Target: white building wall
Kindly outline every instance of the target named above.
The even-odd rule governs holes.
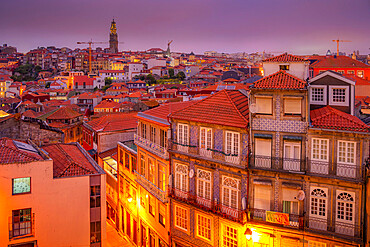
[[[289,65],[289,70],[285,71],[287,72],[294,76],[299,78],[303,80],[306,80],[309,76],[309,64],[308,62],[280,63],[264,62],[266,63],[263,63],[264,76],[268,76],[277,72],[280,70],[280,65]]]

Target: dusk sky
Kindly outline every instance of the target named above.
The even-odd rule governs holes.
[[[174,40],[171,46],[172,51],[203,53],[204,51],[213,50],[220,52],[253,52],[257,51],[276,52],[290,52],[296,54],[325,54],[327,50],[336,51],[336,44],[331,40],[336,39],[350,40],[353,42],[340,44],[340,50],[348,53],[358,49],[363,54],[368,54],[370,46],[370,0],[221,0],[107,0],[103,1],[99,0],[14,0],[8,1],[2,0],[0,15],[0,42],[17,47],[21,53],[40,46],[75,47],[85,48],[87,46],[77,45],[76,41],[108,41],[110,22],[114,16],[117,24],[119,42],[126,42],[119,45],[120,50],[144,50],[155,47],[166,48],[168,40]]]

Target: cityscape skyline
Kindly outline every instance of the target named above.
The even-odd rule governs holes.
[[[117,21],[118,39],[125,44],[118,45],[120,50],[144,50],[155,47],[165,49],[168,40],[174,40],[170,50],[176,51],[201,53],[211,50],[230,53],[239,52],[288,52],[301,55],[314,53],[325,54],[327,50],[336,51],[336,44],[331,40],[336,39],[351,40],[351,43],[340,43],[340,51],[348,53],[358,49],[362,53],[368,54],[369,49],[368,45],[370,35],[367,27],[370,20],[368,13],[370,3],[364,0],[354,1],[343,0],[337,1],[282,1],[277,2],[271,1],[254,2],[246,1],[237,1],[231,5],[224,1],[204,1],[170,2],[162,0],[154,2],[146,1],[125,2],[120,1],[98,2],[89,3],[85,1],[74,2],[70,1],[45,3],[40,0],[30,3],[24,0],[22,4],[11,2],[3,2],[4,9],[8,10],[0,18],[0,29],[3,35],[0,42],[17,47],[21,53],[42,46],[50,46],[76,48],[87,48],[77,45],[77,41],[107,41],[109,36],[107,30],[113,17]],[[35,13],[42,13],[40,18],[35,18]],[[313,15],[305,17],[300,13],[309,13]]]

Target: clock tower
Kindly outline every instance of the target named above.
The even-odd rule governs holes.
[[[110,44],[110,52],[113,53],[118,53],[118,39],[117,32],[116,23],[113,18],[113,21],[111,22],[110,33],[109,46]]]

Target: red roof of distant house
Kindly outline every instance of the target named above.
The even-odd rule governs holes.
[[[212,124],[223,125],[242,128],[246,128],[248,126],[249,118],[248,98],[241,91],[235,90],[222,90],[182,110],[178,111],[171,115],[173,119],[185,120],[198,122],[202,122]]]
[[[97,131],[118,131],[132,129],[136,129],[137,125],[136,113],[121,113],[117,114],[111,114],[105,115],[101,117],[90,121],[86,123],[89,126],[94,130]]]
[[[306,62],[308,61],[304,58],[297,56],[286,53],[283,53],[283,54],[263,60],[263,62]]]
[[[69,107],[61,107],[49,116],[46,118],[49,120],[54,120],[71,119],[76,118],[80,116],[82,116],[83,115],[75,111]]]
[[[346,56],[329,56],[312,64],[311,67],[314,68],[370,68],[370,66]]]
[[[37,118],[38,116],[38,115],[35,111],[28,109],[30,110],[25,111],[22,115],[24,117],[33,118]]]
[[[11,138],[1,138],[0,141],[0,164],[24,163],[25,163],[44,160],[44,159],[38,152],[28,151],[24,149],[22,149],[16,146],[16,142],[27,144],[25,145],[30,145],[28,143],[10,139]]]
[[[99,73],[125,73],[125,70],[99,70]]]
[[[59,177],[80,176],[87,175],[97,173],[97,171],[93,165],[80,148],[75,143],[63,144],[59,143],[57,144],[52,144],[46,145],[42,147],[48,153],[49,157],[53,160],[53,177]]]
[[[80,75],[82,76],[74,76],[74,82],[75,84],[78,83],[78,85],[82,85],[85,81],[85,85],[93,86],[94,81],[95,79],[85,75]]]
[[[313,110],[310,112],[311,120],[312,125],[316,128],[330,129],[341,130],[351,131],[368,132],[370,127],[368,126],[358,118],[355,116],[348,114],[336,109],[329,106]]]
[[[262,78],[254,83],[253,88],[260,89],[305,89],[307,84],[306,82],[282,70],[279,71],[266,77]]]
[[[353,81],[355,81],[355,85],[363,85],[370,86],[370,81],[362,78],[355,75],[352,75],[347,74],[343,75],[343,76],[348,78]]]
[[[118,107],[122,104],[109,100],[105,100],[101,101],[98,105],[96,105],[94,109],[103,108],[120,108]]]
[[[176,102],[166,103],[152,109],[146,111],[141,114],[148,115],[163,119],[167,121],[167,116],[168,118],[169,114],[176,112],[185,108],[193,104],[198,101],[186,101],[182,102]],[[138,118],[140,118],[139,115]]]
[[[86,93],[83,93],[79,95],[73,96],[73,98],[84,99],[92,99],[102,97],[102,94],[98,92],[92,93],[84,92]]]
[[[239,80],[232,78],[228,78],[222,81],[226,82],[238,82]]]

